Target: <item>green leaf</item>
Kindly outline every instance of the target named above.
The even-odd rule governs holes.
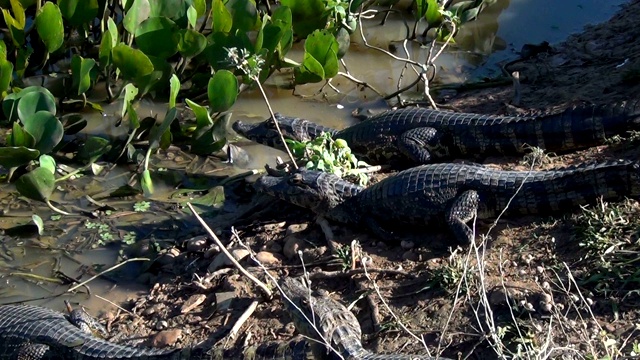
[[[305,54],[303,60],[302,66],[294,70],[296,83],[301,84],[312,82],[316,82],[333,77],[338,73],[338,60],[337,55],[339,46],[334,36],[329,32],[325,30],[317,30],[306,39],[305,44]]]
[[[147,169],[148,170],[144,170],[141,176],[140,182],[145,196],[147,197],[151,196],[154,192],[154,188],[150,173],[151,172]]]
[[[23,122],[37,112],[42,111],[46,111],[53,115],[56,115],[56,109],[55,100],[49,91],[44,88],[39,87],[31,87],[21,91],[17,106],[17,112],[18,118],[22,120]],[[22,92],[31,88],[35,88],[35,90],[27,92],[23,96]]]
[[[238,84],[236,76],[231,72],[227,70],[219,70],[213,75],[208,84],[208,95],[212,112],[220,112],[228,110],[235,103],[238,93]]]
[[[178,78],[175,74],[173,74],[170,79],[170,89],[169,104],[169,108],[172,108],[176,106],[176,101],[180,88],[180,82]]]
[[[46,46],[48,52],[54,52],[63,45],[64,31],[62,17],[60,10],[57,5],[51,2],[47,1],[37,14],[35,21],[38,34]]]
[[[179,31],[180,39],[178,46],[178,51],[185,57],[189,58],[194,57],[199,54],[205,49],[207,41],[205,36],[194,30],[188,29],[182,29]]]
[[[187,11],[187,16],[189,25],[191,28],[195,28],[198,16],[197,11],[194,6],[189,6],[188,10]]]
[[[106,153],[111,150],[112,146],[109,140],[96,136],[92,136],[87,139],[82,147],[78,150],[78,159],[88,164],[94,163],[96,160]]]
[[[28,173],[21,176],[15,183],[16,187],[20,194],[34,200],[44,202],[48,201],[55,188],[55,179],[54,174],[47,169],[42,167],[39,167]]]
[[[48,169],[52,174],[55,174],[56,168],[56,162],[53,157],[52,157],[48,155],[44,154],[39,157],[39,161],[40,167]]]
[[[439,24],[442,20],[442,15],[439,10],[439,5],[437,0],[427,0],[427,8],[425,12],[424,11],[424,16],[428,23],[431,28]]]
[[[13,43],[17,47],[21,47],[25,42],[25,34],[24,30],[26,23],[26,15],[23,7],[18,0],[10,0],[12,10],[14,17],[8,9],[2,9],[3,17]]]
[[[165,17],[150,17],[142,22],[137,28],[135,33],[136,43],[140,49],[147,55],[159,57],[165,59],[177,53],[179,40],[178,28],[173,21]]]
[[[204,129],[209,127],[214,124],[206,108],[186,98],[186,102],[189,107],[194,113],[196,120],[196,129],[195,133],[197,134],[200,129]]]
[[[79,27],[92,21],[98,14],[99,7],[98,0],[58,0],[58,5],[63,17],[68,20],[69,24],[74,27]]]
[[[32,216],[32,220],[33,224],[35,224],[37,228],[38,235],[42,235],[44,230],[44,224],[42,218],[36,214],[33,214]]]
[[[226,5],[231,10],[233,21],[232,19],[233,30],[244,32],[256,29],[255,28],[258,20],[258,16],[255,1],[253,0],[229,0]]]
[[[112,53],[114,63],[118,68],[126,79],[135,79],[133,78],[149,75],[154,70],[154,66],[148,56],[138,49],[134,49],[122,43],[114,46]]]
[[[0,165],[7,169],[25,165],[31,161],[37,159],[40,154],[39,150],[32,149],[22,146],[16,147],[0,147]]]
[[[90,88],[91,84],[91,71],[95,64],[95,60],[91,59],[85,59],[78,55],[73,55],[71,62],[72,76],[73,82],[72,87],[77,90],[77,95],[80,95],[84,93]]]
[[[293,32],[300,38],[305,38],[314,31],[318,29],[323,29],[326,25],[328,16],[325,12],[325,4],[323,0],[282,0],[281,4],[290,8],[293,16]]]
[[[162,138],[166,132],[170,134],[169,129],[172,122],[176,119],[177,115],[177,110],[175,107],[168,110],[162,123],[158,126],[153,128],[149,136],[149,148],[154,149],[160,147]]]
[[[121,117],[124,117],[126,112],[127,112],[128,106],[130,106],[133,101],[138,93],[138,90],[136,86],[132,84],[126,84],[123,90],[124,97],[123,100],[123,105],[121,111]]]
[[[203,205],[204,206],[219,207],[223,205],[225,200],[225,192],[223,186],[217,186],[208,190],[207,194],[204,195],[198,198],[195,198],[189,202],[193,204]]]
[[[112,49],[117,45],[118,41],[118,36],[117,27],[114,21],[109,17],[108,22],[107,31],[104,32],[99,49],[99,65],[101,69],[104,69],[111,64],[112,58]]]
[[[0,59],[0,99],[4,98],[8,89],[11,83],[13,75],[13,64],[5,59]]]
[[[157,86],[166,86],[173,72],[173,69],[166,59],[152,56],[148,56],[154,68],[152,72],[146,75],[137,77],[132,81],[138,86],[141,91],[141,97],[153,89]]]
[[[231,14],[222,1],[223,0],[213,0],[212,7],[212,15],[211,13],[212,21],[212,29],[214,33],[218,32],[227,33],[231,30],[233,23],[233,19]]]
[[[137,27],[145,20],[149,17],[150,13],[150,5],[149,0],[134,0],[132,5],[127,11],[123,21],[124,28],[131,34],[135,34]]]
[[[7,137],[7,141],[8,145],[13,146],[22,146],[30,148],[34,147],[36,142],[32,135],[31,135],[22,128],[18,122],[13,122],[13,128],[11,133]]]
[[[64,130],[62,125],[56,117],[47,111],[38,111],[27,119],[23,119],[24,128],[35,140],[35,148],[44,154],[49,153],[62,139]]]

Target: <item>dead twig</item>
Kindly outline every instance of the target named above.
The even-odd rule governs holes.
[[[266,297],[270,299],[273,295],[272,291],[268,287],[268,286],[244,269],[222,243],[213,231],[204,221],[196,211],[192,204],[188,202],[187,205],[203,228],[206,230],[209,235],[220,248],[221,250],[229,259],[238,270],[256,284],[263,292]]]
[[[151,259],[145,258],[131,258],[133,259],[128,259],[105,270],[93,276],[87,280],[80,283],[68,289],[66,292],[71,292],[83,286],[97,278],[122,266],[130,262],[139,261],[148,261]]]
[[[245,323],[254,312],[257,308],[258,302],[257,300],[254,300],[240,317],[234,325],[231,330],[228,336],[229,340],[234,340],[243,324]]]

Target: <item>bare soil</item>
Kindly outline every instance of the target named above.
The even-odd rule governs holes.
[[[285,256],[298,245],[304,251],[306,268],[315,280],[313,286],[328,291],[343,304],[351,304],[365,335],[364,346],[376,352],[424,354],[425,348],[398,326],[398,320],[423,339],[431,353],[453,358],[490,359],[519,354],[527,358],[596,358],[629,356],[640,322],[637,295],[621,298],[584,289],[578,292],[570,274],[578,276],[589,269],[581,260],[582,250],[578,243],[573,215],[500,220],[476,255],[475,250],[451,248],[452,240],[446,233],[417,234],[392,245],[385,244],[356,229],[332,224],[336,246],[332,252],[320,228],[309,213],[281,202],[273,202],[252,224],[238,224],[239,237],[256,252],[267,252],[271,257],[270,272],[277,277],[300,275],[303,271],[297,256]],[[147,281],[154,285],[149,295],[121,305],[136,314],[108,314],[111,331],[125,335],[136,334],[147,342],[182,346],[201,341],[225,347],[241,347],[246,344],[288,340],[296,333],[279,299],[267,300],[235,269],[222,267],[205,279],[201,278],[216,254],[208,241],[206,247],[194,250],[178,244],[173,261],[156,262]],[[543,53],[509,67],[509,71],[518,71],[522,79],[520,108],[537,110],[558,110],[579,102],[606,103],[637,99],[640,89],[640,1],[632,1],[607,22],[593,26],[553,47],[552,53]],[[461,111],[498,114],[512,112],[513,87],[508,86],[460,93],[445,105]],[[552,158],[542,169],[616,157],[638,157],[638,151],[627,146],[603,146]],[[369,279],[357,270],[341,270],[351,267],[346,251],[354,239],[359,243],[358,256],[371,258]],[[260,302],[235,339],[228,338],[228,332],[253,300]],[[519,158],[499,158],[486,161],[504,168],[528,169]],[[241,262],[262,279],[263,274],[253,261],[247,258]],[[488,234],[492,222],[484,222],[477,225],[477,234]],[[181,314],[185,302],[204,299],[199,305]],[[379,286],[381,295],[397,318],[393,317],[373,288],[373,281]],[[222,239],[230,239],[229,229],[222,229]],[[222,301],[227,291],[232,300]],[[607,339],[616,340],[608,348]],[[352,268],[363,269],[358,262]]]

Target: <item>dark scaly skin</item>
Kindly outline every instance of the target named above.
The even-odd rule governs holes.
[[[623,135],[627,131],[640,129],[640,100],[600,106],[576,106],[557,114],[530,117],[485,115],[415,108],[392,110],[373,116],[368,120],[339,131],[314,124],[305,120],[280,116],[277,119],[285,137],[300,141],[312,138],[324,131],[331,132],[333,137],[346,140],[353,153],[373,164],[392,162],[403,165],[424,164],[454,158],[496,155],[513,155],[525,153],[528,146],[541,148],[549,152],[562,153],[600,145],[613,135]],[[247,138],[266,145],[283,148],[270,118],[262,123],[248,124],[237,121],[233,126],[234,130]]]
[[[467,224],[476,216],[481,219],[497,217],[506,207],[505,216],[552,213],[575,210],[580,205],[594,203],[600,196],[605,200],[618,200],[628,196],[640,196],[640,166],[638,162],[622,160],[608,162],[548,171],[504,171],[492,169],[480,165],[458,164],[435,164],[418,166],[393,175],[365,189],[341,180],[334,175],[317,171],[301,170],[283,177],[263,176],[255,184],[256,189],[297,205],[308,208],[326,217],[337,221],[364,225],[384,239],[391,240],[393,236],[384,229],[388,225],[405,224],[411,226],[433,224],[445,224],[460,243],[469,243],[474,240],[473,230]]]
[[[301,280],[296,278],[285,278],[280,284],[288,299],[283,297],[282,301],[293,318],[297,330],[305,336],[314,339],[316,358],[323,357],[322,352],[328,352],[327,348],[321,344],[329,343],[332,349],[340,354],[340,358],[358,360],[435,360],[435,357],[424,355],[394,354],[375,354],[364,348],[361,342],[361,329],[357,318],[345,306],[329,297],[310,293]],[[452,360],[442,357],[438,357],[437,359]],[[315,328],[310,324],[315,322]]]
[[[96,359],[109,360],[175,360],[228,360],[232,359],[243,360],[312,360],[313,356],[309,344],[303,341],[267,344],[243,349],[241,353],[235,354],[228,350],[218,349],[191,348],[164,350],[120,345],[109,342],[81,330],[75,326],[61,313],[46,308],[34,306],[5,305],[0,307],[0,360],[92,360]]]

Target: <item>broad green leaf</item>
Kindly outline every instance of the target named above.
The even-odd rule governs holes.
[[[46,89],[41,87],[38,91],[32,91],[25,94],[18,99],[17,112],[18,116],[23,122],[39,111],[46,111],[53,115],[56,115],[56,107],[54,97],[47,91],[40,91],[40,89]]]
[[[256,40],[256,51],[258,51],[262,48],[266,48],[271,53],[277,50],[280,52],[280,57],[282,57],[290,48],[292,40],[292,34],[291,30],[292,18],[291,10],[287,7],[281,6],[274,11],[269,22],[263,22],[265,25],[258,34],[258,38],[262,38],[260,47],[258,44],[258,40]]]
[[[168,110],[162,123],[158,126],[153,128],[149,136],[149,148],[154,149],[160,147],[162,138],[168,132],[172,122],[176,119],[177,114],[177,110],[175,107]]]
[[[147,169],[148,170],[144,170],[141,176],[140,182],[145,196],[147,197],[151,196],[154,192],[154,188],[150,173],[151,172]]]
[[[58,6],[60,9],[62,15],[69,23],[72,27],[79,27],[92,21],[98,14],[99,7],[98,0],[58,0]]]
[[[349,33],[348,30],[343,27],[342,27],[337,30],[337,31],[335,35],[335,38],[339,46],[337,56],[339,59],[343,57],[344,57],[350,46],[351,38]]]
[[[92,136],[87,139],[82,147],[78,150],[78,159],[88,164],[93,163],[99,158],[106,153],[111,150],[112,146],[109,140],[96,136]]]
[[[2,166],[6,169],[8,169],[20,166],[25,165],[31,161],[37,159],[40,154],[39,150],[32,149],[22,146],[16,147],[0,147],[0,166]]]
[[[175,54],[178,50],[178,43],[180,38],[178,32],[178,28],[173,21],[165,17],[150,17],[142,22],[135,31],[136,43],[145,54],[162,58],[167,58]]]
[[[214,124],[206,108],[186,98],[186,102],[189,107],[194,113],[196,120],[196,129],[195,134],[199,134],[198,133],[200,129],[205,129]]]
[[[128,108],[131,104],[137,95],[138,94],[138,90],[136,86],[132,84],[128,84],[124,86],[123,92],[124,96],[122,109],[121,110],[121,117],[124,117],[126,113]]]
[[[229,0],[226,5],[231,11],[233,20],[232,21],[233,29],[244,32],[255,29],[258,20],[258,16],[255,1],[253,0]]]
[[[44,154],[39,157],[39,161],[40,167],[48,169],[52,174],[55,174],[56,168],[56,162],[53,157],[52,157],[48,155]]]
[[[205,49],[207,41],[205,36],[198,32],[194,30],[188,29],[181,29],[179,32],[180,36],[180,40],[178,45],[178,49],[182,56],[190,58],[194,57],[199,54]]]
[[[176,101],[180,88],[180,82],[178,78],[175,74],[173,74],[170,79],[170,89],[169,104],[169,108],[172,108],[176,106]]]
[[[42,235],[44,230],[44,224],[42,218],[36,214],[33,214],[32,217],[32,223],[36,225],[37,229],[39,235]]]
[[[50,172],[47,168],[39,167],[32,171],[21,176],[15,183],[16,187],[20,194],[34,200],[44,202],[48,201],[55,188],[55,179],[54,174]]]
[[[16,121],[17,122],[13,122],[12,128],[12,132],[7,135],[7,144],[11,146],[18,147],[22,146],[32,148],[35,146],[36,142],[33,136],[24,130],[20,124]]]
[[[197,11],[194,6],[189,6],[188,10],[187,11],[187,15],[188,21],[190,28],[195,28],[198,17]]]
[[[301,84],[312,82],[318,82],[324,79],[330,78],[336,75],[338,71],[338,60],[337,55],[339,46],[334,36],[326,30],[317,30],[306,39],[305,44],[305,53],[301,67],[296,68],[294,72],[296,83]]]
[[[168,18],[172,20],[181,28],[186,28],[188,23],[187,15],[187,11],[190,5],[188,1],[183,0],[179,1],[174,0],[170,1],[164,0],[166,1],[150,1],[150,17],[164,17]]]
[[[305,38],[314,31],[318,29],[322,29],[326,26],[328,16],[325,12],[325,2],[322,0],[282,0],[280,4],[290,8],[293,16],[293,32],[300,38]]]
[[[153,65],[148,56],[138,49],[134,49],[124,44],[120,43],[113,48],[112,54],[114,63],[118,68],[126,79],[132,79],[143,76],[149,75],[154,69]]]
[[[78,55],[73,55],[71,62],[72,76],[73,82],[72,87],[77,90],[77,95],[80,95],[86,92],[90,88],[91,84],[91,78],[90,73],[95,64],[95,60],[91,59],[85,59]]]
[[[111,64],[112,58],[112,49],[117,45],[118,41],[118,36],[117,27],[114,21],[109,17],[108,22],[107,31],[104,32],[99,49],[99,65],[101,69],[104,69]]]
[[[22,120],[24,125],[24,129],[35,139],[35,148],[44,154],[49,153],[61,140],[64,133],[63,126],[57,118],[48,111],[39,111],[28,118]]]
[[[212,7],[212,12],[211,16],[212,18],[212,29],[214,33],[218,32],[227,33],[231,30],[233,23],[233,19],[232,15],[221,0],[213,0]]]
[[[0,39],[0,60],[6,60],[7,58],[7,49],[4,40]]]
[[[150,5],[149,0],[134,0],[132,5],[127,11],[123,21],[124,28],[131,34],[135,34],[137,27],[145,20],[149,17],[150,13]]]
[[[13,74],[13,64],[5,59],[0,59],[0,99],[4,98],[8,89],[11,83]]]
[[[173,73],[173,68],[166,59],[152,56],[148,56],[154,68],[152,72],[144,76],[137,77],[132,81],[141,90],[141,97],[150,91],[156,86],[165,86],[169,81],[170,77]]]
[[[431,28],[439,24],[442,20],[442,15],[439,10],[439,4],[437,0],[427,0],[427,8],[424,16],[428,23]]]
[[[427,0],[415,0],[416,10],[416,18],[424,17],[426,13],[429,5]]]
[[[40,10],[36,16],[36,29],[39,35],[46,47],[48,52],[54,52],[63,45],[64,31],[62,17],[60,10],[56,4],[47,1],[43,7]]]
[[[26,21],[24,8],[22,6],[19,1],[15,0],[10,1],[12,7],[11,11],[8,9],[2,9],[3,18],[6,25],[9,31],[10,36],[15,46],[18,47],[22,46],[25,42],[25,34],[24,30]]]
[[[238,84],[236,76],[231,72],[227,70],[218,70],[212,77],[208,85],[208,95],[212,112],[220,112],[228,110],[235,103],[238,93]]]
[[[197,18],[198,18],[204,15],[206,10],[206,1],[204,0],[193,0],[191,6],[196,10],[196,14]]]

